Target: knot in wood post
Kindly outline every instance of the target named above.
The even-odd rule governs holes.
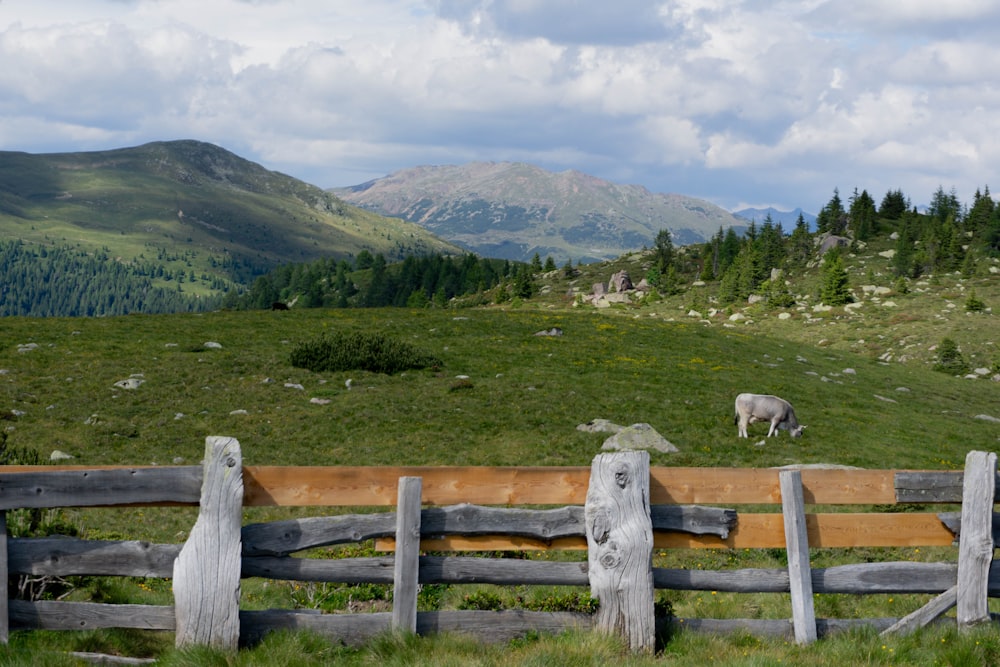
[[[630,465],[627,461],[615,461],[612,465],[614,479],[617,486],[621,489],[625,489],[629,482],[632,472]]]
[[[655,647],[654,592],[652,570],[652,525],[649,502],[649,452],[628,451],[599,455],[593,460],[585,510],[591,595],[600,601],[594,623],[597,630],[621,635],[628,641],[631,652],[651,653]]]

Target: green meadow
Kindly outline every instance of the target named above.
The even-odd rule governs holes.
[[[223,312],[80,319],[0,318],[0,407],[7,451],[33,451],[46,461],[56,449],[72,457],[70,464],[197,465],[208,435],[228,435],[240,440],[245,465],[589,465],[608,434],[583,432],[576,427],[599,417],[623,425],[646,422],[680,450],[673,454],[651,452],[651,465],[761,467],[819,463],[873,468],[962,469],[967,451],[995,449],[1000,425],[982,416],[1000,417],[995,383],[934,372],[927,363],[884,363],[869,348],[846,343],[824,346],[769,326],[725,326],[650,308],[553,308],[540,303],[519,308],[296,310],[285,312]],[[388,638],[361,649],[346,649],[309,635],[278,635],[235,656],[171,649],[172,638],[131,632],[13,633],[10,648],[0,651],[0,664],[75,664],[66,650],[160,656],[160,664],[302,664],[603,665],[613,660],[625,664],[987,664],[1000,658],[1000,638],[989,628],[959,636],[952,624],[889,640],[867,631],[823,640],[811,648],[752,636],[708,637],[678,633],[652,658],[629,657],[617,640],[586,635],[535,637],[503,646],[481,646],[460,637]],[[291,365],[291,350],[330,331],[376,332],[405,342],[442,362],[437,366],[387,375],[358,371],[314,373]],[[180,542],[193,521],[193,509],[67,511],[65,518],[87,538]],[[788,618],[787,595],[724,595],[661,592],[678,616]],[[766,424],[752,425],[750,439],[737,438],[732,399],[740,392],[775,393],[791,401],[806,429],[803,438],[765,437]],[[816,614],[848,617],[901,616],[923,604],[928,596],[821,596]],[[336,607],[336,588],[246,581],[245,607],[292,606]],[[169,582],[90,580],[79,581],[70,599],[170,604]],[[658,552],[657,567],[783,567],[783,552]],[[872,560],[955,560],[955,550],[871,550],[816,550],[817,566]],[[471,591],[427,589],[423,608],[456,608]],[[132,390],[115,385],[130,378],[142,381]],[[524,591],[501,591],[503,599],[526,595]],[[536,335],[557,327],[562,335]]]
[[[1000,416],[993,383],[959,379],[916,364],[887,364],[863,355],[754,334],[750,327],[732,328],[633,315],[628,311],[519,309],[377,309],[234,312],[68,319],[3,318],[0,322],[0,384],[9,445],[33,448],[46,459],[54,449],[74,456],[73,463],[139,465],[199,462],[206,435],[229,435],[239,439],[248,465],[588,465],[607,435],[581,432],[576,427],[598,417],[623,425],[646,422],[681,450],[676,454],[653,453],[652,465],[770,467],[795,463],[825,463],[876,468],[960,468],[969,449],[989,449],[998,441],[1000,427],[978,415]],[[327,331],[369,331],[398,339],[441,360],[441,366],[387,375],[358,371],[315,373],[290,365],[291,350]],[[775,437],[760,445],[767,428],[755,424],[747,441],[735,437],[733,398],[741,391],[778,394],[790,400],[806,430],[803,438]],[[137,389],[118,388],[115,383],[133,377],[142,381]],[[553,328],[562,330],[559,336],[535,335]]]

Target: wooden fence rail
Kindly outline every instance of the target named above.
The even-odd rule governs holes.
[[[987,620],[986,597],[1000,595],[1000,571],[991,562],[998,522],[992,510],[998,482],[995,454],[970,452],[963,472],[904,471],[650,468],[645,452],[622,452],[597,456],[591,468],[363,467],[243,467],[238,443],[230,438],[209,437],[204,466],[121,468],[0,466],[0,522],[7,511],[21,508],[198,505],[202,510],[186,544],[42,538],[0,538],[0,583],[10,575],[172,577],[176,603],[171,606],[121,605],[0,598],[0,639],[6,641],[10,629],[142,628],[175,632],[178,643],[202,643],[228,647],[251,643],[276,628],[306,628],[354,645],[393,628],[420,633],[460,630],[493,641],[578,626],[623,632],[635,652],[649,651],[668,625],[715,632],[739,629],[809,641],[840,629],[868,623],[883,631],[905,632],[929,623],[955,606],[962,629]],[[600,604],[598,614],[547,612],[416,612],[417,585],[434,584],[587,585]],[[330,614],[280,609],[260,611],[239,610],[239,579],[248,577],[314,582],[393,584],[394,604],[392,613]],[[791,593],[790,620],[655,618],[652,603],[654,589]],[[708,571],[651,567],[654,548],[788,548],[790,568]],[[903,619],[816,619],[812,607],[812,593],[883,594],[915,593],[937,595],[926,607]],[[912,547],[953,545],[961,534],[958,561],[951,563],[883,562],[812,568],[808,560],[812,549],[830,547]],[[326,516],[241,525],[242,507],[267,506],[396,507],[396,512]],[[588,563],[462,556],[462,551],[588,549]],[[314,548],[370,540],[384,556],[337,559],[296,558],[294,554]],[[870,512],[871,505],[962,503],[962,512]],[[811,512],[811,506],[851,506]],[[781,507],[781,512],[760,511],[769,504]]]

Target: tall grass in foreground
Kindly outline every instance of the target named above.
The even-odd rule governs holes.
[[[261,644],[233,655],[203,647],[179,650],[167,647],[158,653],[157,665],[184,667],[305,667],[325,665],[396,667],[572,667],[617,665],[621,667],[730,665],[735,666],[766,665],[940,665],[971,666],[1000,664],[1000,634],[992,627],[977,628],[966,634],[959,634],[952,625],[939,625],[905,637],[882,638],[874,631],[862,630],[824,638],[810,646],[797,646],[794,642],[742,634],[723,636],[678,633],[653,656],[633,656],[619,639],[594,633],[571,632],[555,636],[532,637],[500,645],[483,644],[459,635],[416,636],[386,634],[360,649],[342,647],[314,634],[278,632],[268,636]],[[96,633],[73,633],[73,640],[57,639],[53,633],[14,633],[10,647],[0,648],[0,665],[35,667],[57,667],[83,664],[67,651],[115,651],[134,657],[145,654],[134,632],[95,640]]]

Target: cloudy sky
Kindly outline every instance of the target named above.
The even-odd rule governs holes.
[[[43,152],[99,150],[173,139],[200,139],[322,187],[352,185],[415,165],[522,160],[556,171],[574,169],[613,181],[704,198],[732,211],[750,205],[817,212],[838,188],[845,201],[855,189],[867,189],[879,203],[887,190],[900,188],[915,204],[926,203],[939,185],[969,204],[976,188],[1000,189],[1000,3],[988,0],[191,0],[0,0],[0,150]]]

